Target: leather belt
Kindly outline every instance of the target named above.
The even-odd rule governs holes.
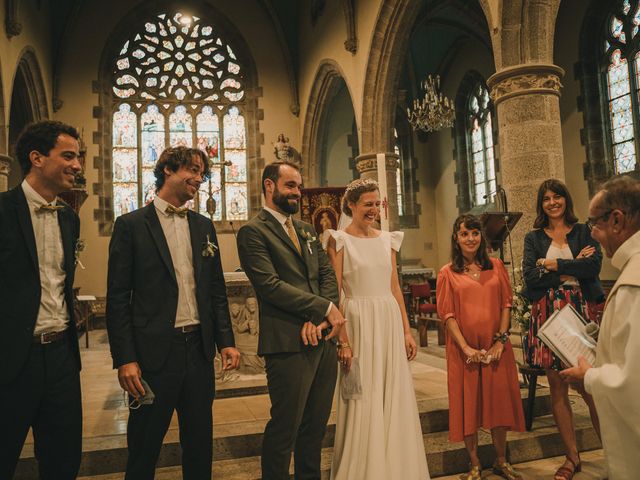
[[[182,333],[184,334],[194,332],[199,330],[200,328],[200,324],[191,324],[193,325],[188,325],[180,327],[175,327],[174,329],[176,333]]]
[[[38,344],[43,345],[57,342],[65,339],[67,335],[66,330],[61,331],[53,332],[48,332],[33,336],[32,344]]]

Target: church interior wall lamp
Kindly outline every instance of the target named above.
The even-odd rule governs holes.
[[[421,99],[415,99],[413,103],[413,109],[407,107],[408,120],[414,130],[421,130],[427,132],[431,132],[452,127],[455,119],[455,111],[453,102],[439,91],[440,87],[440,75],[435,76],[430,75],[420,84],[425,96]]]

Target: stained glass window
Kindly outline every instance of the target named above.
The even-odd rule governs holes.
[[[490,98],[485,82],[478,82],[472,90],[467,103],[467,142],[469,154],[469,164],[471,195],[474,206],[485,205],[496,190],[496,175],[493,136],[493,130]]]
[[[640,120],[639,114],[640,90],[640,52],[636,36],[640,25],[640,3],[636,1],[625,0],[619,4],[606,25],[605,46],[606,67],[605,72],[607,100],[609,121],[609,135],[613,160],[613,170],[615,174],[632,171],[638,168],[636,160],[639,136]]]
[[[114,217],[121,215],[151,202],[156,192],[153,170],[158,157],[166,147],[180,145],[201,148],[208,156],[212,173],[210,180],[202,184],[197,196],[188,206],[204,214],[211,213],[213,221],[248,219],[246,122],[242,111],[245,94],[243,69],[231,46],[219,36],[215,27],[199,17],[178,14],[160,14],[148,20],[124,42],[113,64],[113,83],[114,109],[112,119],[113,201]]]

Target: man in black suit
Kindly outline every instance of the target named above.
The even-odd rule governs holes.
[[[337,308],[339,300],[336,276],[312,226],[291,218],[299,209],[302,178],[296,165],[284,162],[275,162],[265,167],[262,178],[265,207],[262,211],[239,230],[237,244],[241,263],[256,292],[259,303],[259,335],[258,354],[265,357],[268,387],[271,401],[271,418],[265,429],[262,454],[262,479],[267,480],[288,480],[291,451],[294,450],[295,480],[320,479],[321,446],[331,408],[337,373],[337,356],[335,344],[326,340],[337,335],[345,320]],[[323,338],[323,329],[333,326],[332,332]]]
[[[18,139],[15,152],[25,178],[20,186],[0,194],[0,375],[0,479],[12,479],[29,427],[33,429],[35,453],[41,479],[75,479],[79,468],[82,444],[82,410],[80,386],[80,359],[73,310],[73,283],[80,218],[57,195],[73,187],[75,175],[80,171],[78,132],[72,127],[56,121],[43,121],[27,126]]]
[[[128,424],[128,459],[125,479],[136,480],[153,479],[163,440],[175,408],[179,419],[183,476],[185,480],[210,479],[212,464],[212,406],[214,395],[213,359],[216,345],[221,353],[224,369],[238,368],[240,354],[236,349],[230,320],[224,279],[215,230],[211,220],[182,206],[196,195],[200,185],[210,174],[208,158],[200,150],[183,147],[167,148],[161,155],[155,168],[157,195],[153,203],[116,219],[109,250],[107,305],[107,325],[112,356],[120,384],[128,393],[131,407]],[[145,380],[155,397],[152,404],[145,404],[147,393],[140,379]]]

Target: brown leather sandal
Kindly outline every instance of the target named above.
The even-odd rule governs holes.
[[[580,460],[576,463],[568,457],[566,457],[566,462],[569,462],[573,467],[572,469],[563,465],[556,471],[554,476],[554,480],[572,480],[575,474],[580,472],[582,466]]]

